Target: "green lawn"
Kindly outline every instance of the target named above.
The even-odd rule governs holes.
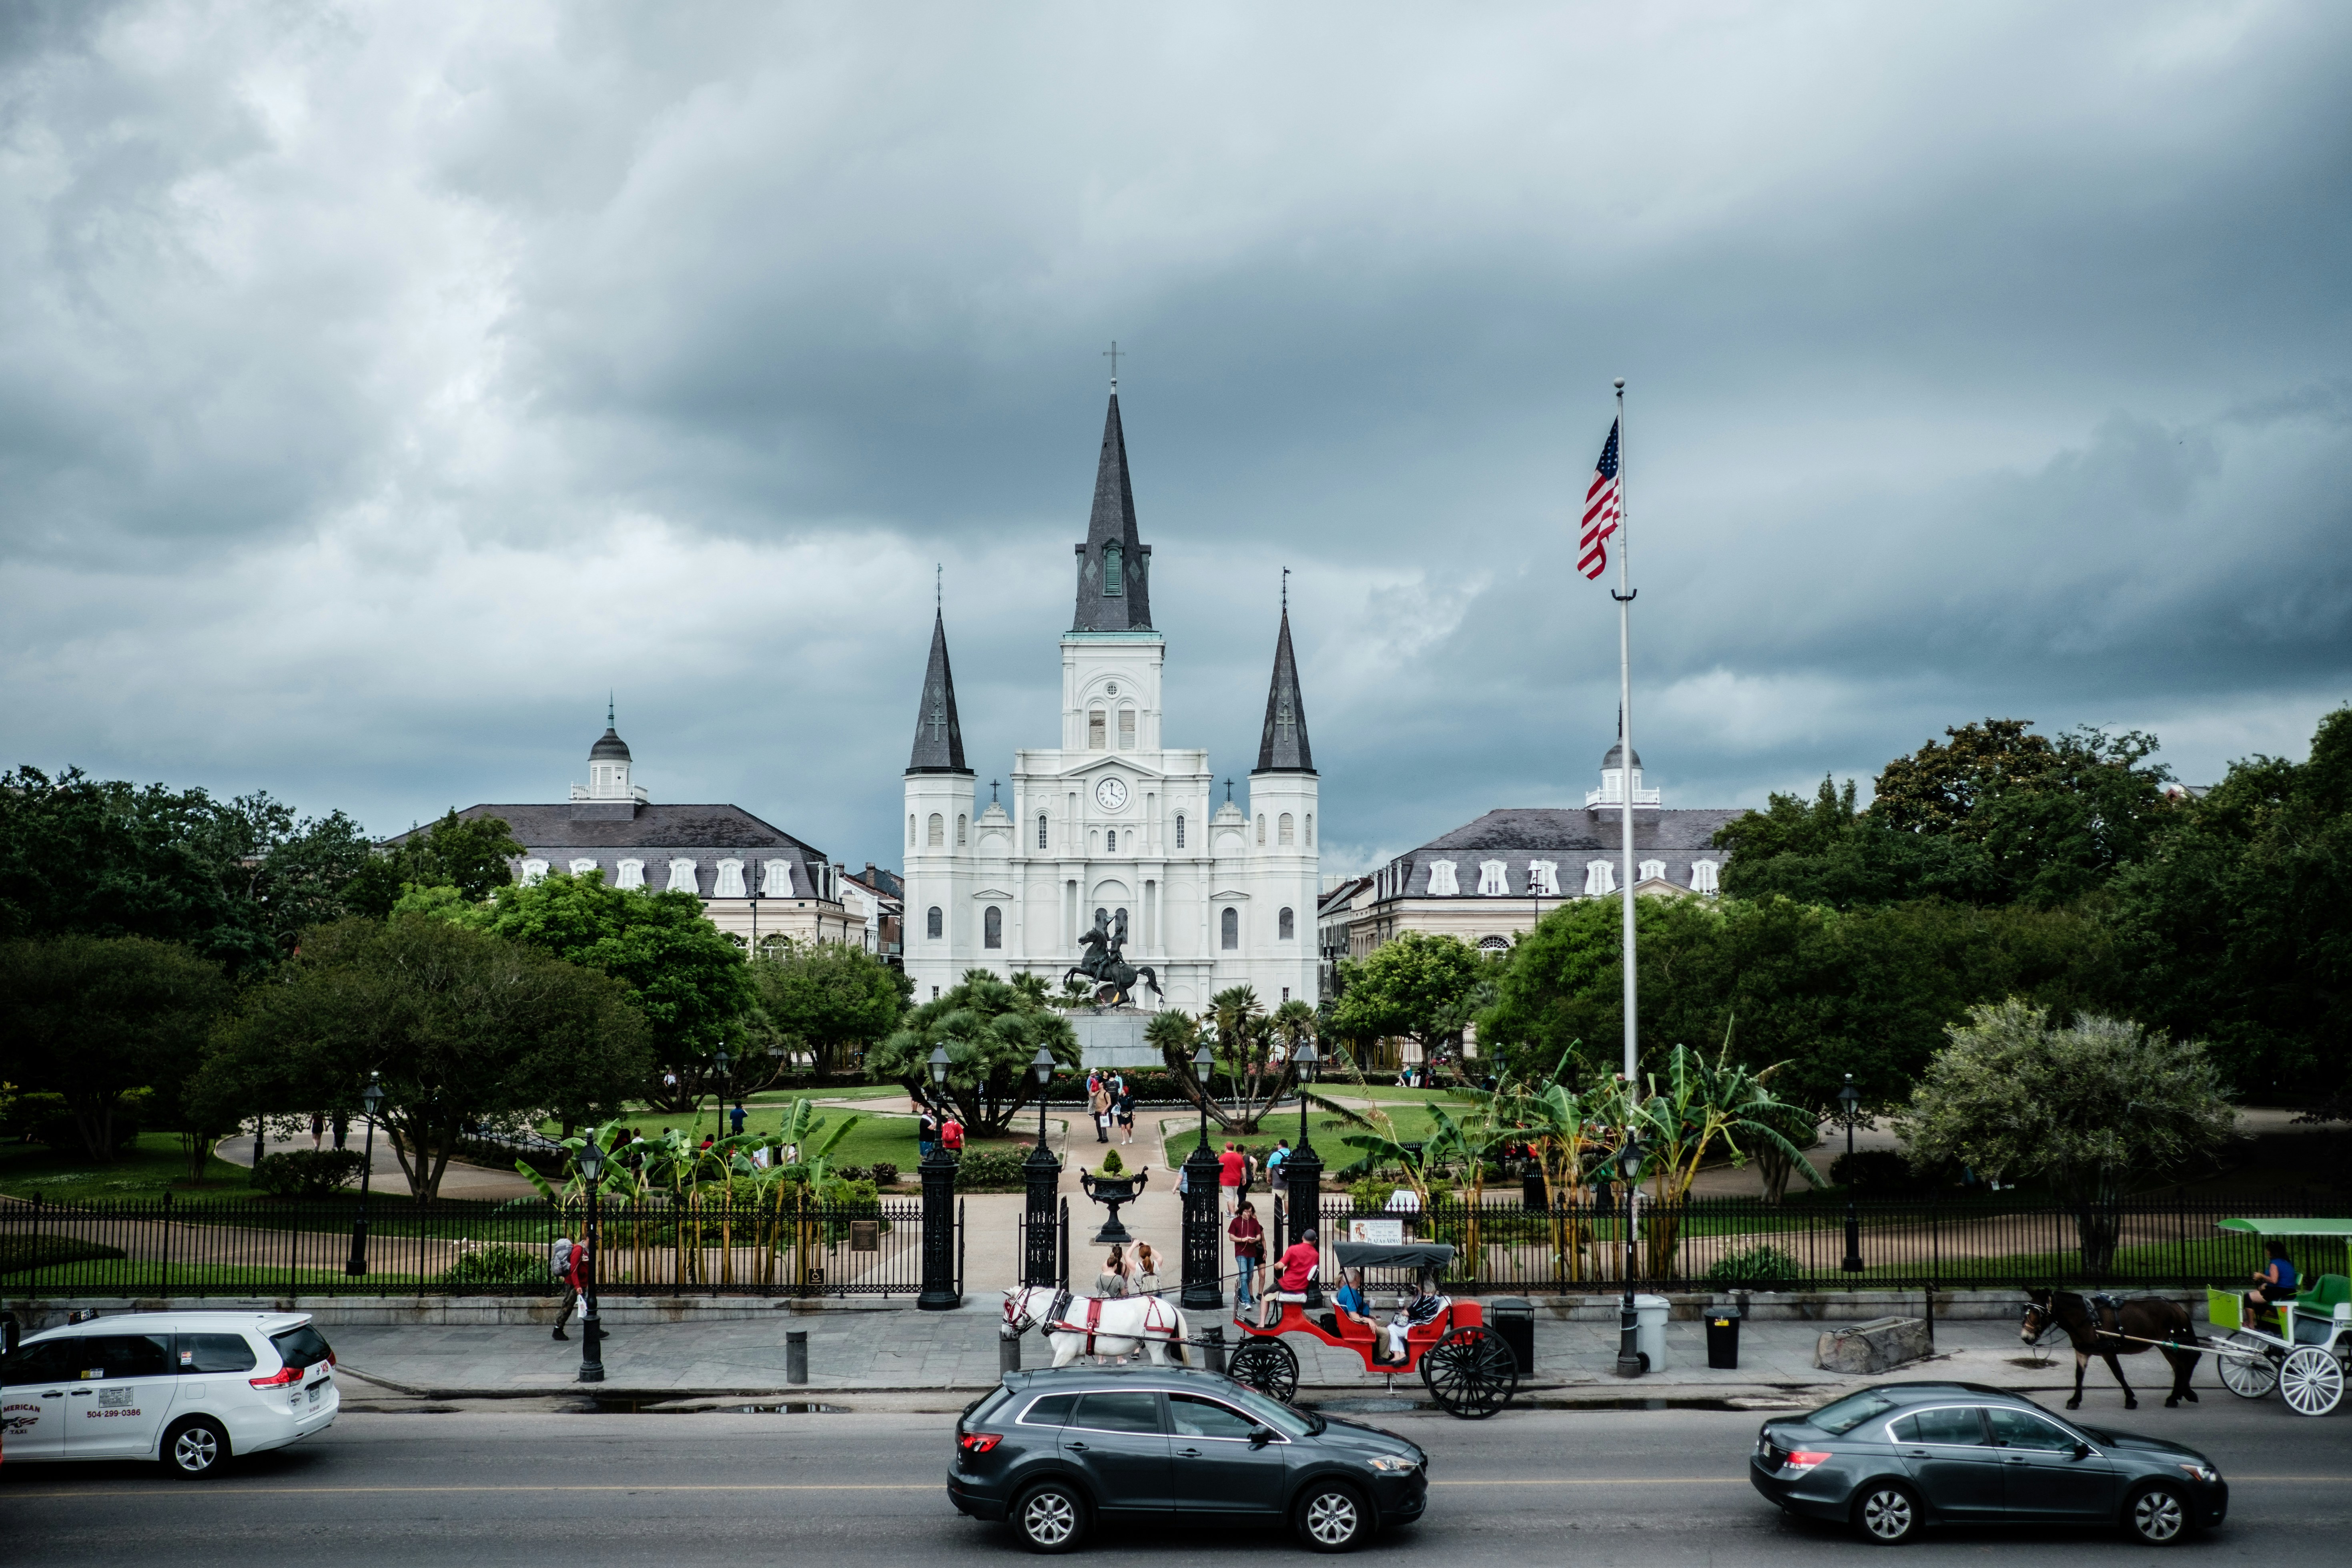
[[[1343,1143],[1342,1139],[1367,1131],[1332,1114],[1309,1110],[1309,1135],[1328,1171],[1352,1163],[1362,1157],[1362,1152]],[[1244,1136],[1224,1132],[1213,1124],[1208,1131],[1212,1151],[1221,1152],[1228,1140],[1257,1152],[1262,1162],[1280,1139],[1297,1142],[1299,1123],[1295,1110],[1264,1118],[1259,1133]],[[1434,1121],[1426,1109],[1417,1104],[1384,1105],[1398,1139],[1409,1142],[1426,1139],[1434,1128]],[[1166,1155],[1171,1162],[1181,1163],[1196,1147],[1199,1132],[1197,1122],[1184,1131],[1171,1131],[1165,1143]]]
[[[187,1160],[176,1133],[144,1132],[110,1163],[96,1163],[79,1148],[56,1150],[39,1143],[0,1144],[0,1194],[27,1200],[37,1194],[47,1202],[155,1201],[168,1190],[179,1197],[211,1199],[243,1198],[251,1193],[247,1171],[206,1152],[205,1183],[189,1184]]]

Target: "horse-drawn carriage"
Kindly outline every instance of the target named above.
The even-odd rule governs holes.
[[[1289,1401],[1297,1387],[1299,1363],[1281,1335],[1306,1332],[1328,1346],[1357,1352],[1370,1371],[1390,1374],[1419,1373],[1436,1405],[1457,1418],[1482,1419],[1502,1409],[1517,1393],[1517,1361],[1499,1333],[1486,1325],[1479,1304],[1448,1300],[1424,1321],[1412,1321],[1404,1336],[1404,1358],[1401,1363],[1377,1360],[1387,1331],[1333,1312],[1328,1328],[1297,1301],[1283,1301],[1281,1316],[1270,1328],[1242,1321],[1245,1337],[1231,1354],[1229,1375],[1277,1399]],[[1454,1247],[1433,1243],[1380,1244],[1345,1241],[1335,1244],[1340,1269],[1405,1268],[1416,1272],[1422,1300],[1436,1298],[1435,1280],[1453,1264]]]
[[[2202,1347],[2217,1357],[2217,1371],[2224,1386],[2242,1398],[2261,1398],[2276,1390],[2289,1408],[2301,1415],[2324,1415],[2335,1410],[2342,1399],[2348,1368],[2352,1370],[2352,1279],[2337,1273],[2319,1275],[2292,1300],[2279,1302],[2267,1311],[2248,1302],[2244,1292],[2208,1289],[2209,1319],[2214,1334]],[[2264,1237],[2352,1237],[2352,1219],[2251,1219],[2232,1218],[2221,1221],[2221,1227]]]

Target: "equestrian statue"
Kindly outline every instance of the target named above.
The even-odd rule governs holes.
[[[1129,932],[1125,910],[1117,911],[1115,927],[1109,911],[1097,909],[1094,925],[1079,939],[1084,954],[1079,963],[1066,973],[1064,984],[1082,978],[1092,983],[1094,1003],[1099,1007],[1132,1005],[1139,979],[1157,996],[1163,995],[1151,967],[1129,965],[1123,957],[1123,948]]]

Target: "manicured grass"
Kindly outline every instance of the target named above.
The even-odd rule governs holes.
[[[31,1294],[62,1291],[87,1296],[156,1296],[194,1293],[189,1283],[200,1272],[205,1296],[244,1294],[263,1297],[283,1295],[290,1279],[287,1270],[207,1265],[165,1264],[159,1261],[99,1261],[5,1275],[5,1287],[10,1292]],[[289,1281],[299,1289],[309,1287],[369,1294],[420,1284],[414,1275],[372,1274],[355,1281],[339,1270],[296,1270]]]
[[[1341,1142],[1345,1137],[1367,1134],[1371,1130],[1357,1127],[1330,1113],[1309,1109],[1309,1135],[1328,1171],[1349,1164],[1363,1157],[1363,1152]],[[1229,1140],[1258,1153],[1261,1163],[1280,1139],[1297,1142],[1298,1124],[1296,1110],[1262,1118],[1259,1133],[1245,1135],[1225,1132],[1213,1123],[1208,1131],[1212,1151],[1221,1152]],[[1384,1105],[1396,1138],[1407,1142],[1425,1140],[1434,1129],[1434,1119],[1421,1105]],[[1199,1137],[1197,1121],[1187,1131],[1171,1131],[1164,1145],[1171,1163],[1180,1163],[1194,1150]]]
[[[247,1172],[206,1152],[204,1184],[193,1185],[188,1183],[188,1162],[176,1133],[144,1132],[107,1164],[94,1162],[79,1148],[55,1149],[40,1143],[0,1144],[0,1194],[28,1200],[37,1194],[46,1201],[79,1203],[159,1199],[167,1191],[186,1198],[226,1199],[250,1194]]]

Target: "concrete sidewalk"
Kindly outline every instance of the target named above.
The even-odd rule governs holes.
[[[721,1395],[981,1391],[997,1382],[999,1303],[991,1300],[951,1312],[797,1313],[693,1323],[633,1323],[608,1335],[603,1350],[608,1380],[595,1392],[607,1398],[661,1400]],[[1706,1367],[1703,1323],[1669,1323],[1667,1365],[1635,1381],[1614,1376],[1615,1328],[1538,1315],[1535,1372],[1522,1381],[1522,1396],[1547,1404],[1612,1404],[1622,1400],[1727,1401],[1780,1405],[1812,1402],[1871,1379],[1840,1379],[1811,1365],[1820,1324],[1751,1321],[1744,1325],[1737,1371]],[[330,1331],[344,1372],[402,1394],[441,1400],[590,1391],[576,1382],[581,1355],[578,1327],[569,1342],[553,1342],[546,1326],[342,1326]],[[2047,1362],[2026,1352],[2011,1322],[1967,1321],[1937,1324],[1938,1356],[1887,1375],[1906,1378],[1950,1378],[2023,1390],[2071,1389],[2073,1361],[2061,1345]],[[1300,1359],[1302,1399],[1379,1397],[1391,1390],[1388,1378],[1370,1373],[1355,1356],[1297,1334],[1286,1340]],[[2125,1363],[2137,1389],[2159,1399],[2170,1382],[2168,1369],[2152,1356]],[[784,1335],[789,1330],[809,1333],[808,1382],[787,1384]],[[1021,1341],[1025,1366],[1045,1365],[1051,1352],[1034,1332]],[[1418,1377],[1395,1381],[1396,1395],[1426,1399]],[[2105,1371],[2095,1367],[2095,1387],[2119,1405]],[[2209,1366],[2200,1365],[2198,1386],[2219,1387]]]

